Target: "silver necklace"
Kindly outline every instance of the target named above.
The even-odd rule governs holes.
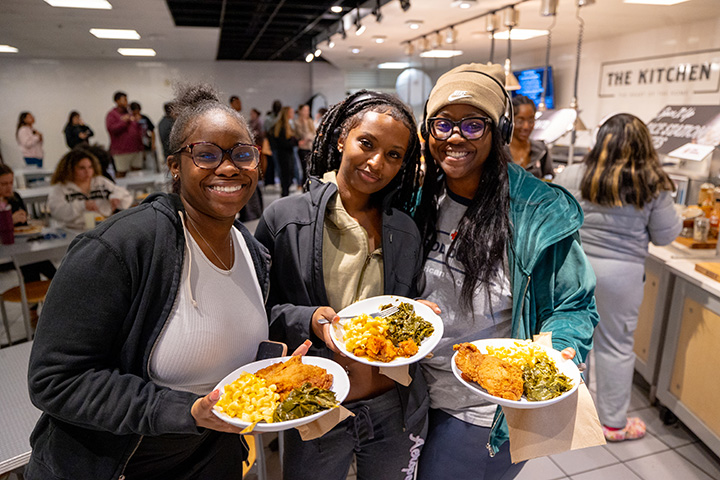
[[[210,244],[204,237],[192,220],[189,215],[187,217],[194,229],[199,234],[201,238],[215,256],[218,261],[222,264],[225,270],[231,270],[220,257]],[[234,251],[232,237],[231,233],[229,237],[229,242],[231,253],[231,266],[234,262]]]

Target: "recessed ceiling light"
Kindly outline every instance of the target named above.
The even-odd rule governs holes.
[[[385,63],[378,64],[378,69],[404,69],[410,66],[411,65],[407,62],[383,62]]]
[[[54,7],[67,8],[74,8],[97,9],[112,9],[112,5],[106,0],[44,0],[45,2]]]
[[[305,60],[308,64],[309,63],[313,61],[315,57],[313,53],[307,53],[306,58],[305,56]]]
[[[409,20],[405,22],[407,26],[411,29],[415,30],[419,29],[423,22],[422,20]]]
[[[350,50],[351,53],[354,54],[359,54],[362,49],[360,48],[362,47],[351,47]]]
[[[0,53],[18,53],[19,50],[15,47],[13,47],[9,45],[0,45]]]
[[[156,51],[151,48],[118,48],[117,50],[121,55],[126,56],[156,56]]]
[[[512,28],[511,39],[514,40],[525,40],[547,35],[550,33],[546,30],[525,29],[517,28]],[[505,31],[495,33],[495,38],[502,40],[507,40],[508,36],[508,30],[503,30]]]
[[[136,30],[124,29],[107,29],[93,28],[89,30],[91,34],[98,38],[105,39],[119,39],[136,40],[141,38]]]
[[[477,0],[457,0],[452,2],[451,6],[454,7],[458,7],[462,9],[468,9],[477,4]]]
[[[430,50],[420,53],[420,56],[426,58],[449,58],[461,55],[464,53],[460,50],[446,50],[436,49],[434,50]]]
[[[384,43],[386,41],[386,37],[384,36],[374,36],[373,39],[375,43],[380,44]]]
[[[624,0],[624,3],[631,4],[653,5],[664,6],[669,6],[690,1],[688,0]]]
[[[337,5],[330,7],[331,12],[336,13],[342,13],[343,11],[343,7],[338,5]]]

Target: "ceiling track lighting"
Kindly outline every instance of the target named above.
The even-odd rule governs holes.
[[[340,5],[335,5],[330,8],[330,9],[332,13],[334,13],[338,14],[343,12],[343,7]]]
[[[308,64],[309,63],[313,61],[315,57],[313,53],[311,52],[310,52],[306,54],[305,60]]]
[[[405,54],[409,56],[413,55],[414,51],[414,46],[412,42],[406,42],[404,49]]]
[[[366,28],[361,22],[360,17],[360,13],[359,6],[357,6],[356,9],[355,25],[356,29],[355,33],[357,37],[361,35],[365,32]]]
[[[328,37],[327,41],[327,45],[329,49],[331,49],[335,47],[335,43],[332,39],[332,37]]]
[[[338,33],[341,35],[342,40],[345,40],[347,37],[347,35],[344,24],[344,20],[342,18],[339,23]]]
[[[376,0],[376,4],[372,12],[372,13],[376,18],[376,23],[380,23],[383,17],[381,10],[381,4],[380,0]]]
[[[410,0],[399,0],[401,8],[403,11],[407,11],[409,10],[411,6],[410,4]]]
[[[436,49],[441,47],[443,44],[443,38],[442,34],[438,31],[431,35],[430,42],[432,49]]]

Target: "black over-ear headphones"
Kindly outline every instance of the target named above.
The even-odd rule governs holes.
[[[514,126],[514,115],[511,98],[503,85],[493,76],[481,71],[468,70],[460,73],[470,72],[479,74],[488,77],[500,87],[505,97],[505,112],[500,118],[498,124],[498,128],[501,138],[505,144],[510,144],[512,137]],[[427,106],[429,99],[426,100],[423,112],[423,121],[421,127],[421,135],[426,139],[428,135],[426,124],[427,118]]]

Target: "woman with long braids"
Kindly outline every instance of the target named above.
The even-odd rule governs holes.
[[[330,326],[319,323],[321,319],[332,320],[340,309],[364,298],[385,294],[414,297],[416,282],[422,263],[422,242],[417,228],[408,214],[415,203],[418,188],[420,147],[414,119],[407,107],[394,97],[384,93],[359,91],[331,108],[317,132],[309,162],[310,177],[304,194],[271,203],[257,227],[256,238],[268,248],[273,259],[270,274],[270,290],[267,306],[269,312],[271,339],[283,341],[291,348],[309,337],[314,342],[309,354],[332,358],[346,368],[352,385],[344,406],[355,414],[318,439],[303,442],[295,429],[284,433],[284,478],[296,480],[312,479],[339,480],[346,479],[354,454],[357,458],[358,478],[404,479],[413,473],[426,430],[427,388],[417,365],[410,367],[412,382],[406,387],[379,373],[379,369],[355,362],[339,354],[331,342]]]
[[[566,191],[537,179],[510,160],[505,145],[510,139],[512,123],[501,65],[464,64],[442,75],[430,93],[423,125],[424,153],[427,169],[420,206],[416,216],[424,235],[426,259],[421,297],[436,303],[441,309],[445,332],[432,357],[421,362],[430,393],[429,429],[418,471],[420,480],[513,478],[523,465],[511,463],[506,422],[500,408],[481,399],[457,381],[450,369],[454,344],[488,338],[509,337],[527,339],[540,332],[552,332],[553,347],[562,351],[564,356],[581,362],[591,347],[593,329],[598,320],[594,298],[595,278],[580,245],[578,231],[584,218],[580,206]]]
[[[643,438],[647,429],[639,417],[627,417],[635,362],[634,335],[644,288],[644,265],[649,242],[659,245],[668,245],[679,235],[683,225],[675,210],[671,192],[676,188],[661,166],[648,129],[640,119],[630,114],[617,114],[608,119],[599,129],[596,143],[583,162],[568,166],[555,181],[569,190],[581,204],[585,214],[585,222],[580,231],[584,249],[597,276],[597,304],[601,319],[594,336],[594,356],[597,385],[597,409],[606,439],[611,442]]]

